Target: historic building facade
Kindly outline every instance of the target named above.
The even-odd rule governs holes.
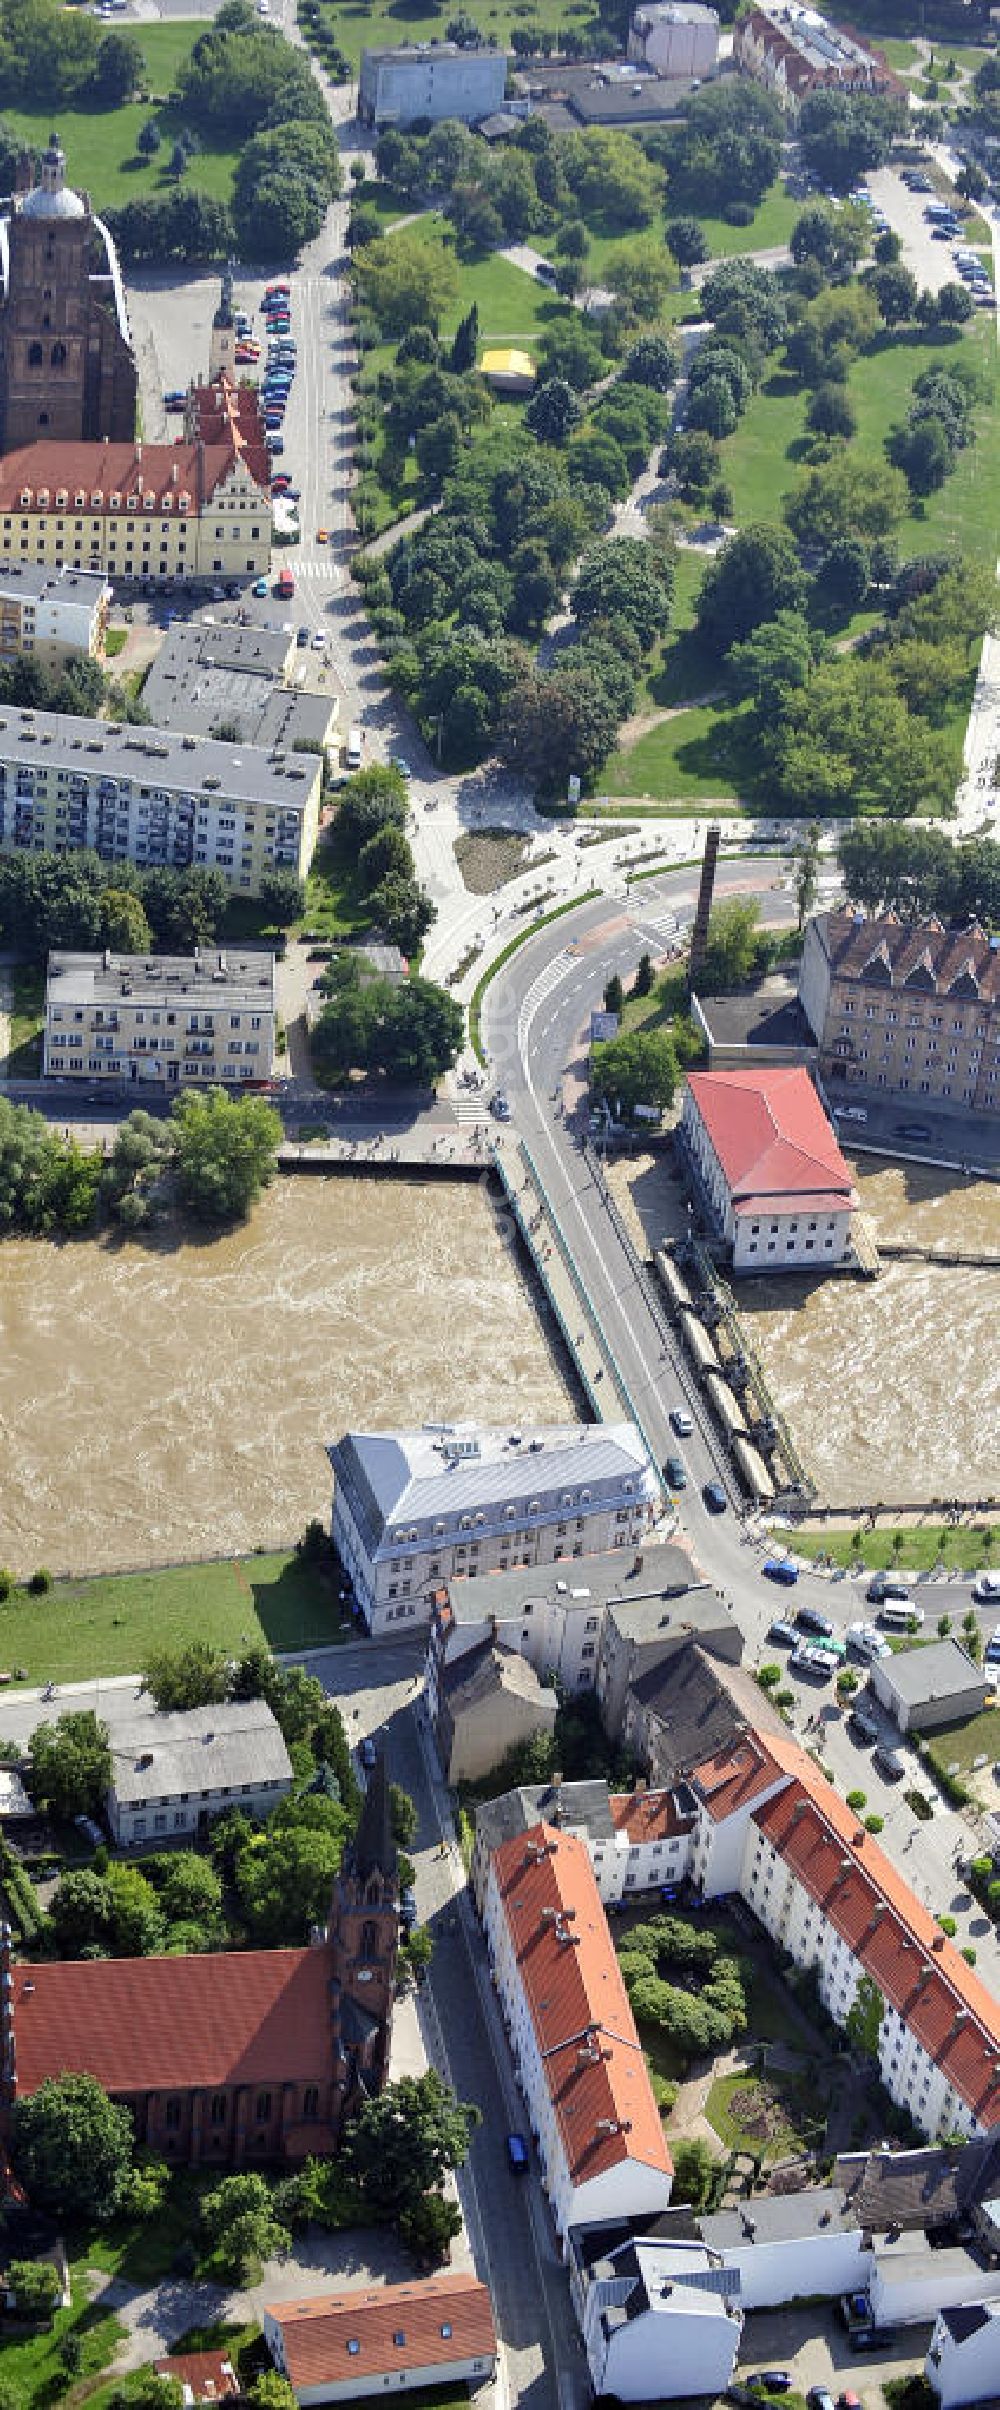
[[[40,182],[14,195],[9,215],[0,224],[0,452],[42,441],[131,441],[135,425],[137,372],[119,263],[109,230],[93,212],[89,199],[66,186],[64,154],[54,133],[42,158]]]

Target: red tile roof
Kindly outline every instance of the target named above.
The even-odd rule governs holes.
[[[287,2376],[295,2389],[304,2389],[357,2376],[359,2393],[389,2372],[430,2370],[476,2358],[495,2357],[496,2336],[489,2290],[469,2274],[447,2273],[417,2281],[374,2288],[359,2288],[265,2307],[264,2318],[280,2328]]]
[[[674,1793],[670,1788],[611,1795],[609,1805],[615,1830],[626,1833],[632,1843],[653,1842],[688,1830],[693,1822],[692,1814],[681,1814]]]
[[[690,1073],[687,1080],[691,1096],[724,1174],[737,1210],[801,1209],[806,1199],[820,1210],[845,1209],[855,1200],[850,1173],[808,1073],[803,1067]]]
[[[237,384],[223,372],[214,383],[189,389],[187,409],[188,431],[207,444],[231,444],[235,454],[243,459],[255,481],[265,488],[270,484],[271,468],[259,396],[256,388],[245,383]]]
[[[690,1781],[713,1823],[721,1822],[741,1808],[745,1808],[781,1781],[783,1770],[770,1736],[766,1745],[757,1734],[746,1732],[723,1746],[695,1769]]]
[[[1000,2124],[1000,2006],[915,1896],[873,1837],[864,1832],[850,1809],[820,1777],[812,1760],[792,1743],[785,1746],[791,1780],[784,1790],[754,1811],[756,1823],[897,2012],[983,2126]]]
[[[588,1852],[582,1840],[539,1822],[523,1835],[500,1845],[492,1859],[494,1874],[538,2044],[571,2179],[578,2185],[631,2160],[670,2175],[672,2163]]]
[[[233,470],[236,455],[231,434],[212,443],[180,442],[169,444],[40,441],[7,453],[0,461],[0,513],[12,514],[24,510],[97,517],[111,515],[110,496],[117,493],[124,514],[129,494],[154,495],[153,511],[162,511],[165,495],[175,513],[179,495],[188,494],[192,513],[211,497]],[[48,504],[39,504],[39,493],[48,492]],[[33,496],[31,504],[21,504],[25,491]],[[57,504],[56,495],[63,493],[67,500]]]
[[[331,1953],[324,1947],[113,1960],[19,1964],[13,1968],[12,2010],[19,2096],[34,2094],[46,2076],[67,2072],[91,2072],[108,2091],[120,2095],[163,2089],[320,2080],[332,2073],[330,2026]]]
[[[207,2402],[240,2397],[240,2386],[231,2361],[222,2349],[159,2357],[153,2364],[157,2375],[174,2378],[187,2388],[196,2402]]]
[[[986,931],[975,924],[958,929],[933,918],[915,922],[891,913],[869,917],[859,912],[840,910],[822,916],[819,926],[827,946],[835,978],[878,985],[882,989],[900,990],[912,981],[913,989],[945,997],[954,992],[1000,1006],[1000,951],[993,946]]]

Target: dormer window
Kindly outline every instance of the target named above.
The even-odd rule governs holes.
[[[165,492],[161,498],[161,508],[163,512],[170,512],[172,508],[172,496],[170,492]]]
[[[102,508],[104,498],[102,489],[93,489],[91,493],[91,509],[96,512]],[[112,501],[114,502],[118,499],[112,496]]]
[[[120,510],[122,503],[122,498],[120,492],[114,490],[109,497],[111,510]]]
[[[20,506],[22,509],[30,507],[32,500],[32,492],[31,488],[21,489],[20,498]]]
[[[147,490],[144,495],[143,500],[144,510],[151,511],[155,508],[156,500],[155,492],[151,490]]]
[[[37,500],[39,507],[48,508],[50,499],[49,490],[46,486],[38,489]]]
[[[85,489],[76,489],[74,497],[74,508],[81,511],[86,505],[86,493]]]
[[[128,495],[126,506],[128,511],[135,511],[139,508],[140,497],[138,493],[133,492]]]
[[[190,507],[190,495],[185,491],[181,491],[178,496],[177,506],[179,513],[186,513]]]
[[[56,490],[55,501],[57,510],[65,510],[68,502],[68,494],[66,489],[62,488]]]

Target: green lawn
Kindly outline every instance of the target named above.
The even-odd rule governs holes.
[[[709,2092],[705,2114],[727,2148],[757,2154],[766,2159],[779,2158],[806,2142],[813,2120],[824,2118],[825,2104],[818,2085],[771,2075],[763,2077],[742,2071],[716,2079]],[[751,2093],[762,2101],[769,2113],[769,2130],[757,2129],[755,2116],[748,2125],[733,2108],[734,2097]]]
[[[927,1752],[932,1763],[946,1773],[956,1766],[960,1775],[967,1774],[979,1756],[994,1761],[1000,1759],[1000,1707],[986,1709],[963,1724],[957,1724],[928,1737]]]
[[[749,227],[739,227],[729,224],[724,218],[700,217],[699,221],[713,257],[730,257],[748,252],[787,246],[795,223],[802,211],[803,202],[788,195],[780,178],[768,189]]]
[[[180,65],[202,28],[195,22],[135,27],[149,66],[149,98],[113,108],[60,110],[59,133],[66,153],[68,181],[89,193],[97,209],[120,206],[131,199],[154,197],[171,187],[167,167],[173,140],[181,129],[182,118],[164,106],[154,109],[164,137],[159,154],[150,162],[137,156],[137,133],[153,112],[152,103],[167,99]],[[230,198],[236,150],[204,145],[190,163],[186,184],[222,201]],[[51,130],[51,111],[5,110],[6,121],[34,150],[44,148]]]
[[[746,739],[749,723],[749,705],[722,716],[710,706],[683,709],[640,736],[628,751],[614,754],[601,773],[601,789],[615,795],[663,797],[678,802],[738,799],[755,774],[755,760]]]
[[[924,1526],[884,1527],[872,1532],[815,1529],[792,1534],[795,1553],[808,1558],[827,1557],[834,1565],[848,1567],[859,1560],[873,1570],[891,1567],[929,1572],[941,1561],[949,1568],[974,1571],[1000,1562],[1000,1525],[989,1526],[989,1546],[986,1528],[979,1526],[951,1528],[931,1523]]]
[[[719,682],[718,660],[694,632],[695,605],[709,557],[689,548],[678,548],[675,557],[669,633],[662,645],[657,646],[643,671],[636,708],[667,709],[686,704],[715,689]]]
[[[455,304],[442,320],[442,335],[449,337],[475,301],[479,315],[479,336],[481,346],[496,341],[514,341],[533,349],[549,324],[565,318],[569,307],[529,273],[495,253],[467,262],[458,259],[458,296]],[[449,222],[438,212],[425,212],[408,232],[424,243],[452,247],[455,239]]]
[[[322,22],[357,70],[362,48],[443,38],[445,17],[423,0],[353,0],[348,6],[322,5]],[[597,16],[589,0],[529,0],[511,0],[511,5],[496,5],[493,0],[468,0],[468,11],[479,26],[485,38],[494,40],[499,48],[508,45],[515,24],[559,33],[567,27],[584,33]]]
[[[11,970],[12,1008],[10,1019],[10,1050],[6,1076],[14,1078],[32,1078],[40,1075],[42,1054],[41,1033],[44,1022],[45,973],[34,966],[16,965]]]
[[[878,49],[883,53],[888,63],[899,73],[905,73],[920,62],[922,54],[913,42],[903,39],[877,37]]]
[[[124,2340],[125,2330],[116,2316],[101,2311],[98,2303],[91,2300],[85,2272],[91,2263],[89,2252],[84,2259],[71,2259],[71,2308],[57,2312],[51,2326],[37,2333],[0,2339],[0,2376],[22,2410],[47,2410],[56,2401],[66,2406],[90,2396],[93,2379],[108,2367],[118,2343]],[[71,2385],[60,2360],[61,2346],[70,2334],[77,2336],[83,2353],[79,2378]]]
[[[57,1581],[43,1598],[18,1587],[0,1608],[0,1652],[4,1668],[23,1667],[32,1685],[49,1678],[57,1682],[141,1671],[152,1647],[177,1649],[199,1638],[234,1653],[245,1643],[262,1643],[276,1652],[332,1643],[339,1639],[338,1602],[323,1576],[288,1553],[177,1566],[147,1573]],[[0,1737],[3,1729],[3,1704],[0,1698]]]

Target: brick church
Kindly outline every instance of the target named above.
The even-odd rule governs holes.
[[[119,263],[111,235],[87,198],[65,184],[65,156],[54,133],[41,160],[40,182],[20,185],[0,223],[0,454],[43,440],[132,442],[135,430],[137,372]]]
[[[361,2100],[380,2091],[387,2080],[398,1933],[398,1877],[385,1763],[381,1757],[371,1776],[356,1835],[348,1846],[334,1887],[328,1928],[308,1947],[138,1959],[12,1964],[8,1928],[1,1928],[0,2017],[0,2135],[15,2102],[34,2093],[48,2076],[88,2072],[132,2114],[137,2142],[176,2162],[236,2167],[253,2162],[291,2161],[336,2149],[345,2118]]]

